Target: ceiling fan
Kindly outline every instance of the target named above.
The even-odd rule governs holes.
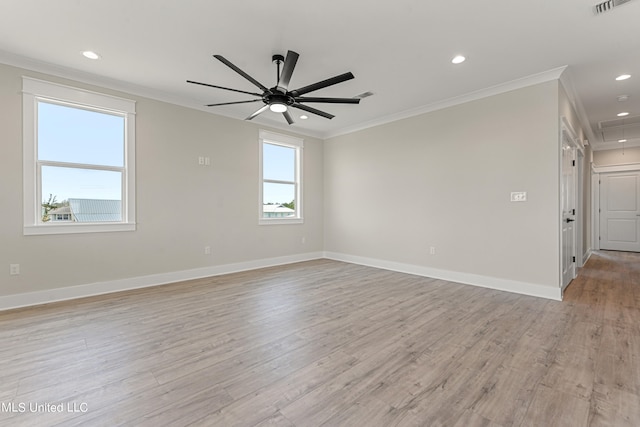
[[[228,102],[224,103],[208,104],[209,107],[235,104],[250,103],[262,101],[264,105],[252,114],[245,119],[250,120],[268,109],[272,111],[282,113],[289,124],[293,124],[294,120],[288,110],[289,106],[295,108],[330,119],[336,116],[303,104],[305,103],[324,103],[359,104],[361,98],[338,98],[316,97],[304,97],[305,94],[355,78],[353,74],[349,72],[300,88],[293,90],[289,90],[289,83],[300,54],[288,50],[286,58],[277,54],[272,56],[272,61],[277,67],[277,85],[269,89],[219,54],[213,56],[260,89],[262,93],[251,92],[188,80],[187,83],[200,85],[242,93],[255,96],[260,98],[244,101]],[[282,71],[279,69],[282,63]]]

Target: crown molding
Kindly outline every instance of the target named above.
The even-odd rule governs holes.
[[[0,63],[61,78],[147,98],[236,120],[240,119],[219,112],[215,113],[203,106],[196,105],[190,100],[157,90],[94,74],[37,60],[0,50]],[[385,116],[353,126],[349,126],[333,132],[316,132],[303,129],[294,129],[295,133],[324,140],[404,119],[435,111],[476,100],[549,81],[558,80],[568,67],[563,66],[534,74],[451,98]],[[289,132],[293,130],[274,121],[257,119],[254,124],[266,126]]]
[[[381,125],[435,111],[492,96],[538,84],[554,80],[558,80],[568,66],[563,66],[510,81],[440,101],[386,116],[354,126],[345,128],[339,131],[324,135],[325,140],[331,138],[367,129],[372,127]]]

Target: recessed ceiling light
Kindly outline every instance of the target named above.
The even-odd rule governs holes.
[[[304,120],[308,119],[308,116],[306,115],[302,115],[301,114],[300,119]]]
[[[618,102],[624,102],[628,100],[629,99],[629,95],[621,95],[617,97]]]
[[[457,55],[450,61],[454,64],[459,64],[465,61],[466,59],[465,57],[461,55]]]
[[[622,113],[618,113],[617,116],[619,117],[623,117],[629,115],[629,112],[620,112]]]
[[[627,142],[627,139],[622,139],[618,140],[619,143],[623,143]]]
[[[91,51],[86,51],[82,52],[82,54],[83,56],[89,59],[99,59],[100,57],[100,55],[95,52]]]
[[[620,81],[628,79],[632,76],[628,74],[623,74],[616,77],[617,82],[618,81]]]

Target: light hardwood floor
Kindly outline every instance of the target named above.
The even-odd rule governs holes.
[[[640,426],[640,254],[601,252],[595,254],[567,290],[563,303],[327,260],[314,261],[181,283],[154,288],[0,313],[0,426],[154,426],[406,426]]]

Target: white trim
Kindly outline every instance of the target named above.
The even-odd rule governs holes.
[[[193,269],[174,272],[163,273],[124,279],[87,284],[5,296],[0,296],[0,311],[61,301],[69,300],[124,291],[169,284],[182,281],[222,275],[293,263],[323,258],[322,252],[311,252],[307,253],[285,256],[214,266]]]
[[[135,106],[136,102],[132,100],[69,86],[38,79],[26,76],[22,76],[23,82],[22,92],[36,97],[41,96],[66,104],[70,102],[92,107],[98,110],[110,110],[120,115],[124,112],[131,114],[135,114]]]
[[[598,166],[592,165],[592,250],[600,250],[600,182],[601,178],[600,174],[621,172],[640,171],[640,163],[630,163],[628,164]]]
[[[0,63],[83,83],[101,87],[164,102],[237,120],[243,120],[226,113],[222,110],[217,110],[214,114],[211,109],[201,105],[194,104],[193,100],[146,87],[58,65],[53,64],[0,50]],[[362,124],[337,130],[333,133],[327,132],[314,131],[307,129],[296,129],[296,131],[315,138],[326,139],[347,134],[379,125],[468,102],[549,81],[559,79],[568,66],[563,66],[535,74],[455,97],[384,117]],[[263,125],[287,130],[286,125],[275,121],[271,121]]]
[[[55,224],[50,222],[42,225],[32,225],[23,227],[23,235],[42,235],[65,234],[91,233],[106,232],[111,232],[136,231],[136,222],[124,223],[119,222],[115,223],[89,223],[85,224],[79,223],[69,223]]]
[[[416,265],[383,260],[340,253],[330,252],[324,252],[324,258],[362,265],[388,270],[404,273],[450,281],[458,283],[537,297],[561,301],[562,297],[561,289],[556,286],[548,286],[493,277],[438,269]]]
[[[303,157],[304,139],[260,129],[258,141],[259,143],[259,163],[258,167],[259,175],[258,210],[258,225],[264,225],[291,224],[300,224],[304,223],[303,208]],[[263,148],[265,143],[290,148],[295,150],[295,182],[264,179],[263,174]],[[263,190],[265,182],[290,184],[294,185],[295,201],[295,208],[296,216],[289,218],[263,218]]]
[[[600,177],[599,173],[594,172],[596,171],[592,167],[592,198],[591,196],[592,204],[592,245],[593,250],[600,250],[600,235],[599,231],[600,213],[600,202],[599,197],[600,193],[599,191]]]
[[[271,143],[277,145],[295,146],[302,148],[304,147],[304,139],[301,138],[260,129],[259,132],[259,138],[265,142]]]
[[[118,97],[37,79],[22,75],[23,119],[23,234],[27,235],[124,231],[132,231],[136,229],[135,192],[135,101]],[[123,118],[125,127],[124,145],[126,149],[124,156],[124,165],[120,167],[107,167],[98,165],[69,164],[62,162],[37,161],[37,105],[39,101],[48,102],[110,114],[114,114]],[[120,172],[122,176],[121,185],[122,221],[115,223],[104,223],[52,225],[42,223],[40,206],[41,194],[40,166],[49,165],[96,170],[107,170]]]
[[[564,88],[565,92],[577,115],[583,132],[585,134],[588,141],[592,141],[592,149],[596,149],[594,144],[598,144],[597,139],[590,125],[585,126],[581,124],[589,124],[589,121],[581,99],[577,94],[573,83],[572,70],[570,67],[566,67],[565,71],[562,72],[559,78],[560,85]],[[581,145],[584,146],[581,141]]]
[[[563,66],[546,71],[514,80],[447,99],[423,106],[418,107],[353,126],[347,127],[337,131],[323,135],[323,139],[327,139],[363,130],[373,127],[435,111],[492,96],[550,81],[559,79],[567,66]]]
[[[577,151],[580,149],[577,139],[576,133],[565,116],[560,117],[560,129],[558,150],[559,160],[558,164],[559,168],[558,176],[559,192],[559,220],[558,224],[559,248],[559,281],[561,288],[561,293],[577,276],[577,262],[573,262],[573,272],[571,280],[566,284],[563,283],[563,271],[564,245],[562,233],[563,222],[564,218],[562,194],[563,177],[563,155],[564,137],[566,136],[568,144],[573,151],[574,163],[578,161]],[[578,168],[574,164],[573,183],[573,198],[572,202],[577,215],[573,215],[579,217],[578,213],[581,209],[578,203],[577,190],[578,192]],[[578,255],[577,234],[581,227],[580,223],[576,222],[573,227],[572,245],[574,252],[571,256],[578,260]]]
[[[576,239],[576,259],[577,263],[576,267],[580,268],[584,266],[583,248],[585,244],[584,239],[585,238],[584,231],[584,220],[585,216],[584,203],[584,169],[585,151],[579,149],[577,153],[576,164],[577,179],[576,182]],[[579,145],[582,142],[578,140]]]
[[[635,171],[640,170],[640,163],[632,163],[628,164],[615,165],[601,166],[593,166],[593,172],[597,174],[601,173],[618,172],[624,172]]]
[[[216,276],[324,258],[404,273],[450,281],[458,283],[560,301],[562,296],[559,288],[511,280],[473,274],[450,271],[415,265],[331,252],[310,252],[300,254],[255,260],[151,275],[46,290],[5,296],[0,296],[0,311],[88,297],[169,284],[183,281]]]
[[[617,141],[612,141],[600,142],[592,146],[593,151],[601,151],[617,149],[630,148],[640,147],[640,139],[631,139],[624,143],[621,143]]]
[[[273,218],[259,218],[259,225],[271,225],[294,224],[303,224],[305,219],[301,218],[294,218],[296,217],[286,218],[275,217]]]
[[[579,151],[584,155],[585,149],[583,144],[581,140],[579,139],[577,134],[573,127],[569,121],[566,116],[561,116],[561,130],[563,125],[568,131],[570,139],[573,144],[577,149]]]

